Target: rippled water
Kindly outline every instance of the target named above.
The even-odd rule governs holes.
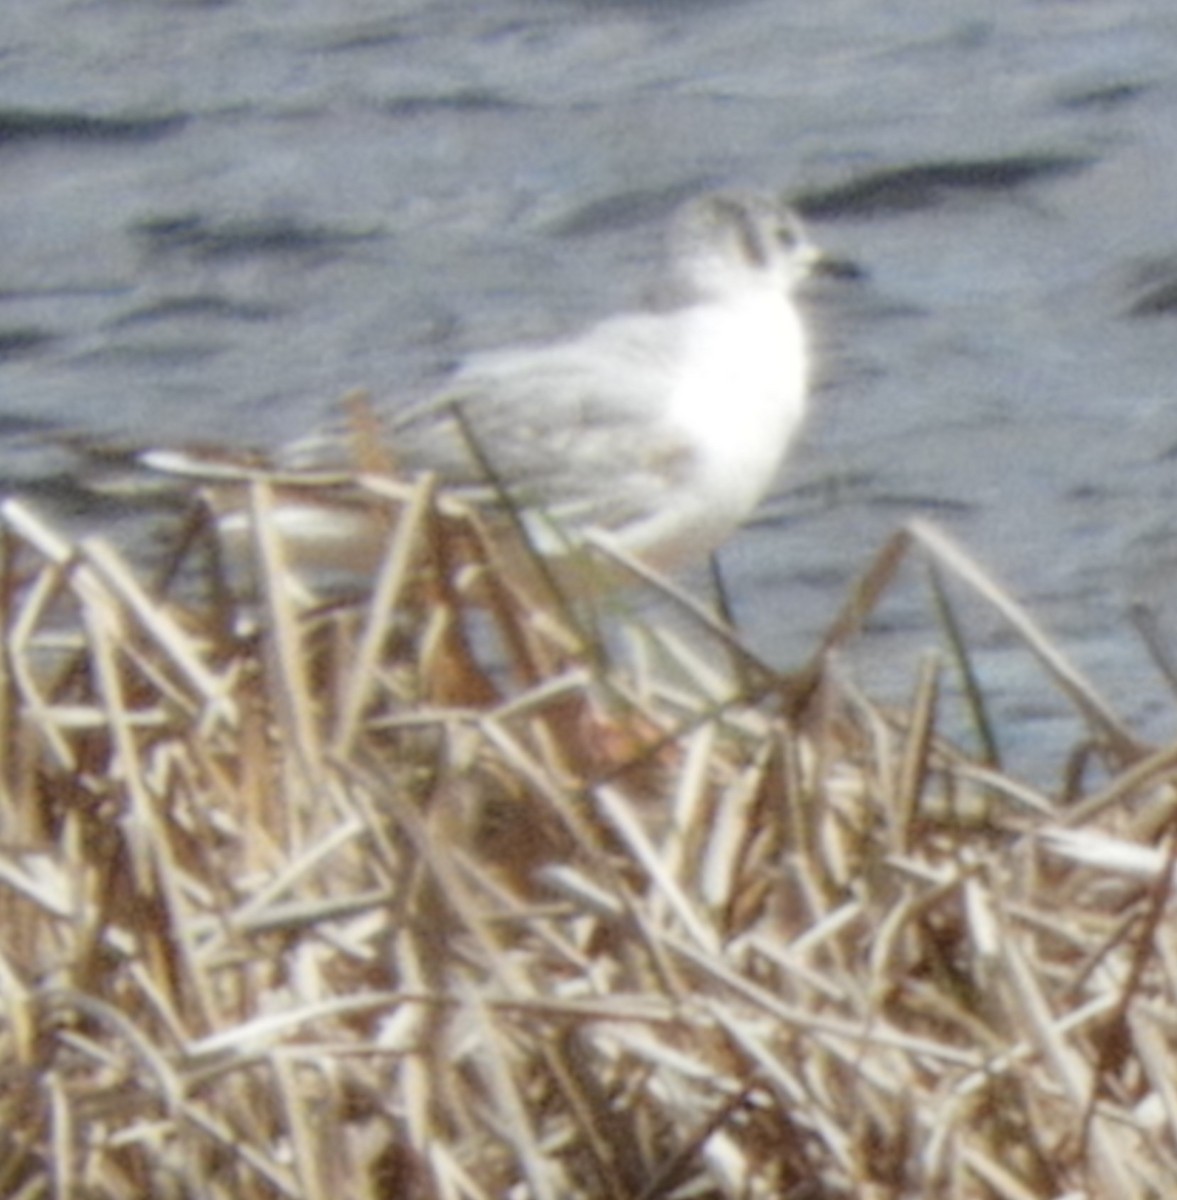
[[[827,3],[540,0],[290,3],[8,0],[0,40],[0,470],[13,486],[40,490],[68,465],[44,446],[47,427],[165,442],[196,437],[266,445],[303,429],[349,386],[368,385],[380,397],[411,396],[465,350],[565,329],[636,295],[667,209],[701,185],[735,181],[785,186],[807,213],[821,242],[864,268],[860,281],[823,284],[809,301],[822,358],[813,417],[767,519],[724,551],[738,613],[754,643],[776,664],[795,662],[872,552],[906,516],[928,514],[954,532],[1034,609],[1119,706],[1164,736],[1174,724],[1172,706],[1123,614],[1139,588],[1163,609],[1177,555],[1169,548],[1177,431],[1177,14],[1162,0],[1094,4],[1060,0],[991,5]],[[990,685],[1008,700],[1010,734],[1037,755],[1060,708],[990,622],[981,622]],[[930,619],[915,587],[877,621],[867,657],[886,659],[925,641]]]

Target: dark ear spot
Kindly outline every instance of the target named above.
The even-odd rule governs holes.
[[[757,267],[768,267],[772,258],[772,248],[767,244],[765,227],[756,221],[755,216],[748,205],[732,197],[720,196],[715,198],[715,211],[719,222],[730,225],[747,262]]]
[[[784,214],[775,228],[776,240],[781,247],[787,250],[794,250],[804,244],[805,239],[798,225],[789,215]]]

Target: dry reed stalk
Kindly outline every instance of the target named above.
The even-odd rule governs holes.
[[[235,600],[204,521],[194,520],[167,589],[154,594],[105,546],[68,544],[22,505],[3,507],[3,701],[0,710],[0,1195],[127,1198],[739,1197],[1143,1200],[1177,1193],[1177,1094],[1170,1069],[1177,1040],[1177,945],[1169,920],[1177,755],[1142,745],[1018,605],[941,533],[919,524],[885,546],[799,678],[778,676],[691,602],[677,605],[692,634],[634,628],[632,665],[585,636],[615,618],[580,619],[520,588],[479,520],[432,487],[360,475],[352,487],[389,530],[388,551],[366,600],[318,600],[287,564],[267,481],[251,481],[255,598]],[[934,559],[933,601],[978,728],[993,717],[952,593],[962,584],[1013,628],[1103,750],[1111,779],[1085,795],[1035,786],[1002,771],[983,729],[976,756],[957,745],[947,713],[945,659],[925,660],[906,710],[873,703],[829,659],[848,650],[915,547]]]

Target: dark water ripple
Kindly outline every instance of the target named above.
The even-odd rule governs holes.
[[[171,253],[181,251],[199,259],[236,258],[275,255],[305,255],[319,257],[345,247],[381,236],[378,232],[351,230],[307,223],[295,219],[280,217],[248,219],[244,218],[217,221],[197,215],[151,217],[134,225],[131,232],[145,242],[153,253]]]
[[[1095,160],[1091,157],[1044,152],[988,159],[943,161],[914,164],[871,172],[824,189],[802,191],[795,200],[801,213],[814,220],[865,219],[899,213],[912,213],[939,206],[954,195],[969,194],[1008,193],[1037,182],[1075,173],[1093,167]]]
[[[23,327],[0,328],[0,359],[6,359],[35,353],[46,348],[55,339],[52,331],[42,328],[26,326]]]
[[[185,125],[188,117],[178,114],[156,115],[98,115],[87,112],[0,108],[0,147],[11,143],[62,142],[97,143],[150,141],[176,133]]]

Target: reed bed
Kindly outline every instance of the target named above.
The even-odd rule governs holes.
[[[149,583],[102,542],[69,542],[15,501],[2,510],[3,680],[0,725],[0,1195],[13,1198],[262,1200],[570,1198],[1156,1198],[1177,1195],[1177,932],[1171,906],[1177,748],[1141,745],[1025,613],[935,528],[913,525],[882,550],[801,672],[774,673],[689,600],[673,598],[675,624],[630,622],[613,602],[564,601],[541,575],[525,588],[476,517],[429,484],[371,476],[348,485],[388,527],[388,552],[363,600],[321,598],[293,576],[271,516],[276,483],[248,484],[256,573],[246,599],[219,559],[199,503],[166,577]],[[962,592],[1008,625],[1074,716],[1093,769],[1066,772],[1052,789],[1014,777],[998,762],[987,703],[958,610]],[[862,694],[836,660],[909,562],[929,571],[945,651],[913,665],[910,704],[887,707]]]

